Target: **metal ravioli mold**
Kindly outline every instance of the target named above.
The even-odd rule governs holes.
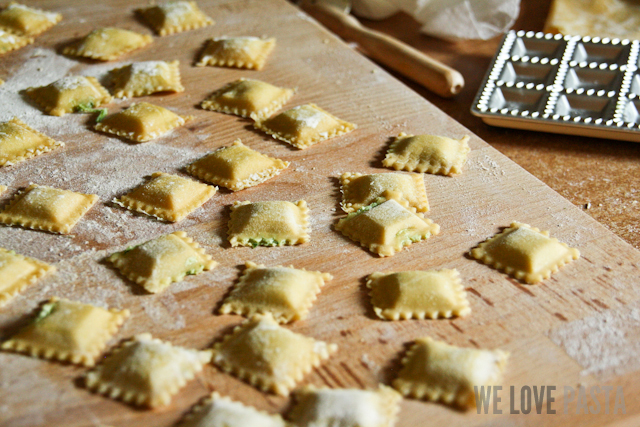
[[[575,36],[519,31],[512,31],[506,34],[470,110],[472,114],[481,117],[485,123],[496,126],[640,142],[640,62],[638,58],[640,42],[623,39]]]

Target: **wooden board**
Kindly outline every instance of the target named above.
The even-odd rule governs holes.
[[[461,177],[424,176],[432,210],[427,215],[442,227],[440,235],[389,258],[377,258],[332,229],[340,215],[338,178],[342,172],[386,172],[380,165],[390,139],[401,131],[462,136],[467,130],[282,0],[199,1],[200,7],[217,21],[216,26],[163,38],[117,62],[102,64],[65,58],[52,51],[97,27],[111,25],[149,33],[131,11],[146,2],[117,0],[92,4],[57,0],[30,3],[63,13],[65,20],[37,40],[35,45],[1,57],[0,77],[8,82],[0,88],[0,121],[15,115],[67,144],[64,149],[0,170],[0,184],[10,185],[0,203],[31,182],[100,195],[101,202],[75,227],[72,237],[7,227],[0,228],[0,246],[55,264],[59,271],[23,293],[0,311],[0,339],[6,339],[31,318],[38,305],[53,295],[89,303],[127,308],[133,313],[111,344],[143,331],[178,345],[205,349],[243,319],[237,316],[214,314],[248,260],[269,265],[281,264],[329,272],[335,277],[323,290],[306,320],[287,326],[295,331],[339,345],[339,352],[303,383],[333,387],[375,387],[380,381],[388,385],[398,372],[400,357],[415,337],[430,336],[460,346],[504,349],[511,353],[503,387],[556,385],[555,415],[508,415],[510,401],[506,390],[499,405],[505,415],[477,415],[475,410],[460,412],[439,404],[404,399],[397,426],[446,425],[636,425],[640,417],[638,359],[640,254],[473,134],[469,160]],[[80,381],[84,368],[2,352],[0,356],[0,426],[59,426],[171,426],[200,398],[212,390],[271,412],[286,412],[290,399],[265,394],[209,365],[175,397],[168,407],[143,411],[86,391]],[[179,58],[186,93],[143,98],[195,118],[186,126],[157,141],[136,145],[92,131],[89,116],[45,117],[19,94],[28,86],[46,84],[67,74],[84,73],[103,77],[108,70],[130,61]],[[286,172],[262,185],[236,193],[223,190],[180,224],[167,224],[133,214],[109,202],[157,171],[180,173],[189,162],[237,138],[258,151],[293,162]],[[345,119],[359,124],[357,132],[299,151],[255,131],[248,120],[198,109],[197,105],[213,90],[239,77],[250,77],[299,89],[289,106],[312,102]],[[460,271],[471,301],[472,314],[464,319],[387,322],[374,317],[363,282],[370,272],[454,267]],[[583,257],[540,285],[526,286],[468,258],[467,251],[514,220],[533,224],[581,251]],[[115,251],[176,230],[187,230],[220,264],[215,270],[172,285],[164,294],[150,296],[109,267],[103,259]],[[293,200],[306,199],[311,209],[312,242],[301,246],[277,248],[230,248],[226,240],[229,205],[236,200]],[[205,39],[222,35],[270,35],[279,41],[263,72],[191,66]],[[575,416],[575,401],[568,403],[569,413],[563,414],[562,387],[594,384],[624,386],[626,416],[604,413]],[[113,102],[109,110],[116,111],[139,99]]]

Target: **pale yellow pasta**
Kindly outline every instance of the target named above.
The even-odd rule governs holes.
[[[377,390],[344,389],[318,389],[308,386],[294,392],[296,402],[288,417],[297,427],[394,427],[399,407],[402,396],[390,387],[380,385]]]
[[[293,245],[308,242],[310,232],[308,219],[309,211],[305,200],[294,203],[286,201],[242,202],[234,202],[231,208],[231,214],[229,224],[229,240],[232,246],[274,246]]]
[[[144,19],[159,35],[163,36],[203,27],[214,24],[213,20],[203,13],[194,1],[171,1],[137,10]]]
[[[438,401],[464,408],[475,406],[475,394],[474,387],[496,386],[500,384],[509,354],[500,350],[482,350],[457,347],[427,337],[417,339],[401,362],[403,366],[398,376],[393,382],[393,387],[404,396],[434,401]]]
[[[430,318],[435,319],[439,317],[448,318],[455,316],[467,316],[471,310],[457,270],[453,269],[424,271],[409,271],[385,273],[376,272],[369,275],[366,284],[370,291],[371,301],[375,312],[381,319],[394,320],[415,318],[420,319]]]
[[[470,149],[468,145],[469,136],[465,136],[458,140],[442,136],[426,135],[409,135],[402,133],[392,142],[382,165],[398,170],[403,170],[415,172],[446,175],[452,175],[461,173]]]
[[[117,331],[129,314],[129,310],[106,309],[88,304],[71,301],[54,297],[47,303],[42,306],[35,320],[21,329],[13,336],[1,345],[1,349],[25,353],[33,357],[39,357],[69,362],[86,366],[93,366],[95,362],[106,346],[107,342]]]
[[[6,304],[22,291],[35,283],[44,276],[55,271],[56,267],[35,259],[18,254],[11,250],[0,248],[0,307]],[[2,191],[2,186],[0,186],[0,194]]]
[[[216,192],[217,188],[175,175],[158,172],[152,175],[149,181],[117,199],[114,199],[114,203],[129,209],[152,216],[162,220],[173,222],[180,221],[211,198]]]
[[[267,156],[249,148],[242,144],[240,140],[236,140],[231,146],[220,148],[186,167],[188,173],[204,181],[237,191],[258,185],[277,175],[289,166],[289,162]]]
[[[254,126],[270,135],[274,138],[284,141],[300,149],[305,149],[319,142],[341,135],[348,133],[357,128],[356,124],[350,123],[340,119],[327,112],[314,104],[305,104],[285,111],[279,114],[269,118],[255,122]]]
[[[163,292],[172,282],[180,281],[189,275],[195,275],[207,270],[213,269],[217,264],[199,245],[183,231],[180,231],[165,235],[111,255],[108,259],[122,274],[132,281],[138,283],[151,293]]]
[[[9,166],[44,153],[51,151],[56,148],[63,147],[64,143],[55,140],[31,128],[27,124],[15,117],[7,122],[0,122],[0,166]]]
[[[561,267],[579,258],[580,254],[579,250],[572,248],[554,238],[549,237],[549,231],[541,231],[537,228],[522,223],[514,222],[507,228],[486,241],[481,243],[470,252],[471,256],[526,283],[534,284],[547,279]]]
[[[0,12],[0,29],[22,36],[35,36],[45,31],[58,23],[63,18],[60,14],[30,7],[13,2]]]
[[[258,70],[262,69],[269,55],[274,48],[276,43],[275,38],[263,39],[256,37],[221,37],[208,40],[199,60],[196,64],[198,66],[211,66],[254,69]]]
[[[259,313],[270,313],[278,323],[285,323],[306,318],[310,308],[326,282],[333,278],[330,274],[284,266],[268,267],[247,261],[245,270],[239,282],[224,301],[220,309],[221,314],[233,313],[248,316]]]
[[[214,111],[237,115],[243,117],[249,117],[255,120],[260,120],[268,117],[274,112],[278,110],[294,95],[294,89],[281,88],[261,81],[242,78],[224,86],[220,89],[216,91],[201,104],[202,108]]]
[[[28,88],[26,92],[35,102],[41,106],[46,113],[56,116],[62,116],[69,113],[95,108],[110,102],[112,99],[107,90],[94,77],[76,76],[70,76],[58,80],[46,86]]]
[[[113,134],[137,142],[145,142],[162,136],[174,129],[185,124],[191,117],[182,117],[165,108],[145,102],[141,102],[133,105],[123,111],[108,116],[99,123],[96,124],[95,129],[99,131]]]
[[[279,414],[272,415],[254,408],[220,395],[216,392],[212,392],[211,394],[197,403],[176,427],[293,427],[289,423],[285,422]]]
[[[171,402],[171,398],[189,381],[195,378],[195,374],[203,370],[203,365],[209,362],[211,358],[211,350],[201,351],[175,346],[154,338],[147,333],[137,335],[114,350],[104,358],[103,362],[85,374],[85,383],[89,389],[106,396],[139,406],[157,407],[167,405]]]
[[[119,28],[107,27],[94,30],[81,40],[63,49],[65,55],[77,56],[90,58],[95,60],[106,61],[114,60],[130,52],[141,48],[151,43],[153,39],[150,35],[145,35]]]
[[[126,66],[111,70],[110,73],[114,86],[113,90],[114,96],[118,98],[135,97],[143,96],[160,92],[183,92],[184,88],[181,83],[181,79],[179,67],[179,61],[148,61],[144,62],[136,62]]]
[[[392,199],[379,204],[375,203],[350,214],[345,218],[340,219],[335,228],[348,237],[382,257],[391,256],[413,243],[421,241],[439,233],[440,227],[429,219],[408,210]]]
[[[32,184],[16,195],[0,214],[0,222],[9,225],[15,225],[31,229],[48,231],[67,235],[76,224],[99,199],[96,195],[78,193],[50,187]]]
[[[426,212],[430,209],[422,175],[417,174],[383,173],[365,175],[358,173],[345,173],[340,177],[341,189],[343,196],[341,205],[343,210],[348,213],[356,211],[381,199],[388,200],[393,199],[408,209],[420,212]]]
[[[0,29],[0,55],[20,48],[29,44],[33,43],[34,39],[29,37],[24,37],[8,32],[4,30]]]
[[[264,315],[255,315],[236,328],[232,333],[224,337],[222,341],[215,343],[213,349],[213,363],[225,371],[233,374],[266,392],[273,392],[280,395],[286,396],[302,378],[337,350],[337,346],[313,339],[293,332],[279,325],[269,313]]]

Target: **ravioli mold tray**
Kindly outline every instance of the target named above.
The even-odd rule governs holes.
[[[537,32],[511,31],[505,35],[471,107],[472,114],[481,117],[485,123],[495,126],[640,142],[640,62],[638,57],[640,42],[636,40],[562,35]]]

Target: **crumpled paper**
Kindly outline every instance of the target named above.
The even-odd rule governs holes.
[[[401,11],[409,14],[422,24],[421,32],[429,35],[449,40],[472,39],[489,39],[505,32],[512,26],[518,16],[520,4],[520,0],[352,0],[352,10],[355,15],[370,19],[383,19]]]

